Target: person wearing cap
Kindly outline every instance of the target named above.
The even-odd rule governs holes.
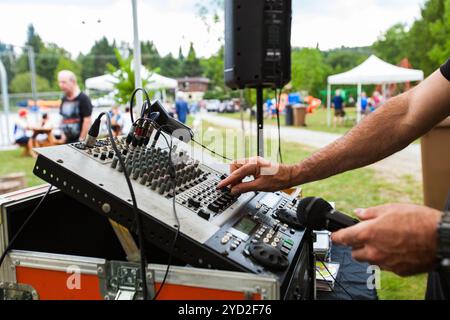
[[[19,117],[15,123],[14,128],[13,135],[15,143],[23,147],[24,147],[24,151],[23,156],[32,156],[32,149],[31,138],[32,134],[31,127],[28,117],[28,112],[24,107],[17,112]]]

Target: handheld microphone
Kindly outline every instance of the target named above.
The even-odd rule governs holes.
[[[311,230],[327,230],[331,232],[334,232],[340,229],[349,227],[359,222],[360,221],[351,217],[334,209],[328,202],[323,199],[314,197],[310,197],[301,200],[297,208],[297,214],[298,220],[302,225]]]

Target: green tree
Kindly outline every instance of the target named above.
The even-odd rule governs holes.
[[[184,58],[185,60],[183,53],[181,45],[179,48],[178,59],[180,62],[184,62]]]
[[[219,99],[221,100],[233,98],[240,96],[238,91],[233,91],[225,86],[224,79],[224,47],[222,46],[220,47],[217,53],[208,58],[201,59],[201,64],[203,71],[203,76],[207,77],[211,82],[209,87],[209,91],[205,95],[205,99]]]
[[[47,79],[50,84],[56,83],[55,72],[61,58],[70,59],[70,54],[64,49],[59,47],[55,44],[52,43],[45,46],[36,57],[35,61],[37,74]]]
[[[160,63],[159,66],[161,74],[168,77],[173,77],[177,78],[182,76],[181,66],[181,61],[173,57],[174,56],[170,53],[160,59]]]
[[[25,49],[24,47],[22,53],[19,57],[16,62],[16,66],[15,67],[17,74],[24,73],[30,71],[29,62],[29,55],[28,46],[32,47],[33,51],[35,55],[35,59],[41,53],[45,47],[45,45],[41,38],[37,33],[33,25],[29,24],[27,30],[27,39],[25,43]],[[35,60],[36,67],[37,69],[37,61]]]
[[[78,83],[82,88],[83,86],[83,82],[81,78],[81,65],[77,62],[67,57],[63,56],[61,56],[58,62],[58,64],[55,70],[54,77],[55,80],[54,87],[58,87],[57,82],[57,77],[58,73],[62,70],[69,70],[73,72],[76,76],[78,81]]]
[[[373,44],[373,48],[377,56],[386,61],[393,64],[397,64],[404,58],[408,56],[407,46],[408,40],[408,35],[405,24],[399,23],[390,28]]]
[[[41,38],[36,32],[34,27],[32,23],[28,26],[27,33],[27,40],[25,44],[27,46],[31,46],[36,54],[38,54],[44,48],[44,44]]]
[[[204,72],[203,75],[211,80],[211,87],[224,87],[224,47],[222,46],[218,51],[218,52],[210,57],[205,59],[201,59],[201,66]]]
[[[408,33],[408,38],[406,46],[407,56],[413,67],[423,70],[426,76],[435,71],[442,61],[438,63],[431,58],[430,55],[438,40],[433,36],[431,24],[443,20],[444,8],[444,0],[429,0],[425,2],[421,12],[421,17],[414,22]]]
[[[361,63],[367,59],[372,52],[371,48],[363,47],[353,48],[341,47],[341,48],[330,50],[323,53],[325,60],[324,59],[325,64],[329,67],[329,71],[333,74],[339,73],[350,70]]]
[[[115,56],[118,63],[118,68],[112,64],[107,65],[108,72],[118,78],[118,82],[114,84],[114,87],[117,91],[115,95],[115,99],[118,104],[123,105],[127,105],[133,92],[135,88],[135,76],[133,68],[132,70],[133,61],[133,57],[131,56],[127,58],[122,57],[118,49],[114,49]],[[144,88],[147,85],[149,81],[148,79],[142,79],[142,84]]]
[[[142,64],[148,68],[149,69],[154,68],[160,66],[161,62],[161,58],[156,47],[155,46],[152,41],[147,41],[145,42],[141,42],[141,46]]]
[[[107,70],[108,70],[107,65],[111,64],[116,67],[118,67],[117,57],[115,53],[116,45],[114,41],[110,44],[107,38],[103,37],[94,44],[87,55],[82,55],[78,58],[78,62],[83,66],[81,74],[83,81],[91,77],[104,75]]]
[[[430,23],[429,29],[432,36],[434,40],[434,43],[432,48],[428,55],[431,61],[437,65],[441,64],[445,61],[450,57],[450,0],[444,0],[442,14],[442,18],[437,20]]]
[[[31,93],[31,75],[30,71],[25,73],[18,74],[12,79],[10,87],[11,92],[16,93]],[[47,79],[46,79],[38,75],[36,77],[36,88],[38,92],[44,92],[50,90],[50,85]]]
[[[329,67],[326,66],[324,62],[324,57],[318,49],[305,48],[301,49],[294,49],[292,53],[292,79],[291,83],[294,90],[305,90],[314,95],[318,95],[321,88],[323,88],[326,84],[326,77]]]
[[[200,64],[200,60],[197,58],[194,47],[192,42],[191,41],[188,54],[183,64],[182,73],[183,71],[183,76],[193,77],[198,76],[200,76],[204,73]]]

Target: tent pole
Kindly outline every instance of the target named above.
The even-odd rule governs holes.
[[[331,85],[332,84],[328,83],[327,90],[327,124],[329,128],[331,125]]]
[[[135,84],[135,88],[142,88],[141,71],[141,52],[139,36],[138,31],[138,25],[137,4],[137,0],[132,0],[133,23],[134,41],[134,62]],[[140,114],[141,109],[143,102],[143,94],[139,91],[136,96],[136,106],[135,110],[136,114]]]
[[[357,90],[358,97],[357,100],[357,107],[356,105],[357,111],[357,122],[358,124],[361,120],[362,115],[361,114],[361,100],[362,88],[362,84],[360,83],[358,83]]]
[[[0,129],[2,129],[0,132],[0,145],[9,145],[11,142],[9,118],[9,105],[8,86],[8,82],[6,70],[1,60],[0,61],[0,84],[2,96],[4,113],[3,113],[5,121],[5,125],[3,126],[2,119],[2,115],[0,112]],[[4,127],[4,131],[3,128]]]

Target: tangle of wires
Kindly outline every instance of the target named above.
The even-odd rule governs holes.
[[[155,300],[158,298],[166,282],[171,265],[173,257],[180,231],[180,223],[176,209],[176,186],[177,184],[176,167],[172,160],[173,146],[173,139],[169,134],[170,144],[165,134],[161,133],[163,129],[166,125],[159,126],[155,121],[158,117],[160,112],[152,112],[150,102],[148,95],[144,89],[138,88],[132,94],[130,105],[130,109],[131,119],[133,123],[133,126],[130,133],[127,138],[127,143],[132,143],[133,146],[145,146],[148,144],[152,131],[147,128],[145,124],[148,123],[157,129],[152,145],[153,147],[161,136],[165,141],[169,150],[169,174],[172,181],[172,203],[174,216],[176,223],[175,227],[176,229],[175,236],[170,250],[165,274],[161,283],[153,298]],[[137,91],[142,90],[147,98],[143,105],[141,111],[141,118],[134,121],[132,114],[132,107],[134,98]],[[143,139],[137,139],[133,136],[135,132],[139,132],[139,133]]]
[[[126,168],[125,162],[120,152],[114,139],[112,131],[111,118],[110,114],[106,112],[107,113],[101,113],[96,120],[91,128],[92,129],[97,130],[96,126],[99,126],[100,120],[104,114],[106,115],[107,121],[107,127],[109,139],[112,147],[120,165],[124,173],[125,178],[130,194],[132,201],[133,207],[133,211],[137,228],[138,238],[140,253],[140,273],[142,282],[143,296],[144,301],[149,299],[148,290],[146,279],[146,264],[145,247],[145,243],[143,233],[143,226],[142,217],[139,211],[136,198],[132,184]],[[138,119],[136,122],[140,121]]]
[[[144,300],[148,300],[149,296],[147,284],[146,269],[147,263],[145,253],[145,243],[142,216],[139,211],[135,194],[124,159],[115,142],[112,131],[111,118],[110,114],[103,111],[94,122],[89,131],[86,144],[94,144],[99,132],[101,118],[106,114],[109,140],[123,172],[130,194],[132,200],[135,223],[137,230],[140,254],[140,274],[142,283],[143,297]],[[157,113],[150,114],[145,118],[145,114],[150,103],[149,97],[146,91],[141,88],[137,88],[132,94],[130,104],[130,115],[133,125],[126,139],[126,143],[134,148],[148,145],[152,130],[152,122],[160,115]],[[141,110],[141,117],[135,121],[133,115],[133,105],[135,96],[138,91],[142,91],[145,95],[146,101]]]

